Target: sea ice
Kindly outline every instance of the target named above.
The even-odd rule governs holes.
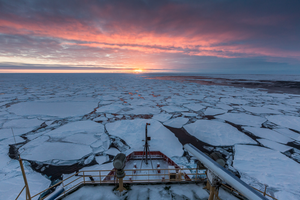
[[[186,112],[182,112],[183,115],[189,117],[195,117],[199,115],[195,113]]]
[[[79,133],[77,134],[75,134],[68,136],[67,137],[63,139],[63,141],[79,144],[90,145],[96,141],[97,139],[95,138],[93,134]]]
[[[117,149],[112,147],[113,148],[109,148],[106,152],[105,150],[105,154],[106,154],[110,155],[115,156],[119,153],[121,152]]]
[[[232,126],[228,124],[216,121],[210,120],[198,120],[194,123],[190,124],[184,126],[184,129],[190,134],[202,141],[215,146],[226,146],[233,145],[238,143],[251,144],[256,144],[256,142],[249,137]]]
[[[283,104],[279,104],[277,101],[276,104],[270,105],[266,105],[262,107],[273,109],[275,110],[279,110],[283,112],[290,111],[297,111],[297,108],[293,107],[295,106],[290,106]]]
[[[248,104],[249,102],[245,100],[237,98],[233,98],[232,97],[228,98],[221,98],[220,102],[222,103],[229,104],[237,104],[239,105]]]
[[[173,156],[182,156],[183,152],[181,144],[172,132],[170,131],[159,122],[155,120],[151,119],[148,120],[144,119],[136,119],[132,120],[124,120],[106,124],[106,128],[109,134],[112,135],[117,136],[126,141],[127,144],[131,147],[130,152],[135,151],[143,151],[143,148],[145,136],[145,129],[146,123],[152,124],[148,126],[148,136],[151,137],[151,141],[149,142],[151,151],[160,151],[170,157]]]
[[[242,106],[243,109],[252,113],[259,114],[282,114],[282,113],[276,110],[269,109],[264,107],[258,107],[246,106]]]
[[[219,109],[212,108],[208,107],[204,112],[205,115],[215,115],[222,114],[227,112],[227,110]]]
[[[3,139],[13,137],[13,133],[16,136],[18,136],[26,133],[32,130],[32,128],[13,128],[13,130],[10,128],[4,128],[0,129],[0,140]]]
[[[226,104],[224,104],[218,103],[220,104],[216,104],[216,107],[226,110],[231,110],[234,109],[230,106]]]
[[[109,119],[103,116],[99,116],[101,117],[94,118],[93,121],[107,121]]]
[[[0,145],[4,145],[2,144],[6,145],[18,143],[24,142],[26,141],[22,138],[18,136],[14,137],[16,138],[12,137],[6,139],[0,140]]]
[[[86,121],[81,121],[71,122],[62,126],[59,127],[54,130],[53,130],[45,134],[48,135],[51,137],[62,138],[68,136],[73,135],[77,133],[83,133],[96,134],[100,135],[104,133],[104,126],[101,124],[88,120]]]
[[[47,161],[56,160],[61,160],[65,161],[72,160],[78,160],[87,155],[91,153],[92,153],[92,148],[91,150],[90,146],[77,144],[68,143],[56,142],[45,142],[39,145],[25,150],[22,154],[23,159],[37,161],[43,162]]]
[[[167,112],[177,112],[188,111],[188,109],[182,107],[176,106],[165,106],[161,108],[163,110]]]
[[[194,111],[198,111],[206,107],[206,106],[201,105],[203,104],[192,103],[190,104],[184,104],[183,106],[190,109]],[[183,110],[186,111],[188,110]]]
[[[125,114],[141,115],[144,114],[156,114],[160,113],[161,110],[160,109],[156,107],[142,106],[130,106],[127,108],[132,110],[123,110],[118,113]]]
[[[265,148],[257,146],[247,145],[235,145],[235,153],[234,157],[233,166],[235,168],[240,172],[242,180],[249,184],[256,181],[262,184],[266,184],[275,191],[285,191],[299,197],[300,195],[300,166],[298,163],[277,151],[272,150]],[[275,193],[275,197],[278,198],[277,193]]]
[[[1,199],[16,199],[16,198],[21,191],[24,186],[24,181],[20,171],[20,173],[16,176],[11,178],[3,181],[0,181],[0,189]],[[48,188],[51,182],[39,173],[35,172],[28,173],[28,170],[26,173],[27,180],[29,187],[31,195],[32,196]],[[18,199],[19,200],[25,200],[25,192],[24,190],[22,194]]]
[[[174,118],[169,120],[165,122],[164,121],[164,125],[171,127],[178,128],[180,128],[190,120],[188,118],[180,117],[176,117],[178,118]]]
[[[235,124],[240,125],[255,126],[260,127],[262,123],[263,123],[267,120],[265,118],[256,116],[250,115],[243,113],[227,113],[225,114],[216,116],[216,118],[228,121]]]
[[[4,123],[3,128],[32,128],[40,126],[44,121],[43,121],[36,119],[13,119],[15,120],[11,120]]]
[[[56,102],[38,101],[35,101],[31,102],[24,102],[12,105],[8,110],[11,112],[15,113],[16,115],[29,116],[54,116],[62,118],[68,117],[81,116],[87,114],[91,112],[98,106],[96,102]]]
[[[256,136],[267,139],[284,144],[288,143],[289,142],[293,141],[293,140],[285,136],[267,128],[261,128],[247,127],[243,127],[243,129],[251,133]]]
[[[275,131],[283,135],[293,139],[296,140],[300,140],[300,134],[295,132],[288,129],[272,129]]]
[[[289,150],[293,148],[292,147],[281,144],[270,140],[264,139],[257,139],[257,141],[258,141],[264,146],[272,149],[277,151],[284,152]]]
[[[107,156],[95,156],[95,160],[96,160],[98,164],[101,164],[107,161]]]
[[[278,125],[282,127],[284,127],[292,129],[300,132],[300,117],[291,116],[281,115],[273,115],[269,116],[266,116],[266,117],[269,121]]]
[[[164,122],[170,119],[172,116],[171,114],[162,113],[160,114],[155,115],[151,118],[154,119],[155,119],[161,122]]]
[[[99,107],[97,110],[97,112],[102,113],[102,112],[107,113],[118,113],[123,109],[127,108],[128,107],[124,105],[119,103],[116,103],[112,104]]]

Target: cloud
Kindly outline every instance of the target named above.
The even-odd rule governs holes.
[[[148,0],[132,0],[126,1],[118,0],[84,1],[78,0],[52,1],[26,0],[6,1],[0,0],[0,62],[2,57],[36,59],[43,63],[57,62],[68,65],[74,63],[81,65],[118,65],[124,67],[145,65],[149,68],[153,68],[153,59],[157,58],[159,54],[169,55],[168,54],[205,57],[210,56],[220,58],[253,58],[258,57],[281,58],[286,62],[295,62],[300,63],[300,26],[300,14],[298,10],[300,2],[295,0],[284,2],[279,0],[251,1],[225,0],[221,1],[163,0],[158,1]],[[157,67],[162,65],[155,61]]]

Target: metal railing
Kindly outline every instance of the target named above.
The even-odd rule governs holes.
[[[195,168],[184,168],[176,169],[175,167],[176,173],[176,178],[170,178],[169,169],[128,169],[124,170],[126,174],[125,178],[123,180],[124,183],[157,183],[180,182],[200,182],[206,179],[205,173],[201,173]],[[80,171],[42,191],[32,196],[31,195],[31,199],[38,199],[43,193],[60,185],[66,190],[60,195],[60,197],[65,195],[83,185],[115,184],[118,183],[118,180],[114,174],[110,175],[109,173],[115,170],[86,170],[84,171]],[[48,195],[40,199],[42,200],[48,197]]]
[[[200,171],[196,168],[176,168],[171,170],[176,170],[175,177],[170,176],[170,169],[128,169],[124,170],[126,175],[123,180],[124,183],[134,184],[143,183],[171,183],[169,182],[177,183],[187,183],[204,182],[206,179],[206,174]],[[37,199],[45,192],[56,187],[61,185],[64,189],[63,193],[57,198],[60,198],[66,195],[84,185],[94,185],[117,184],[118,180],[115,175],[115,173],[111,173],[112,171],[115,172],[114,170],[83,170],[85,171],[80,171],[74,174],[44,190],[30,197],[32,200]],[[222,184],[222,186],[233,192],[237,193],[239,195],[244,196],[233,188],[227,185]],[[277,199],[267,194],[266,193],[266,189],[264,192],[254,188],[254,189],[275,200]],[[39,200],[43,200],[49,196],[47,195]],[[17,197],[18,198],[24,189],[24,188]]]

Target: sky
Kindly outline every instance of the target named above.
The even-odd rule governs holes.
[[[300,74],[300,0],[294,0],[159,0],[0,0],[0,73],[48,73],[69,73],[85,72],[92,73],[128,73],[165,73],[204,73],[239,74]]]

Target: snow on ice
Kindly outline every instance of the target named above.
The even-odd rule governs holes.
[[[16,115],[29,116],[51,116],[63,118],[67,117],[82,116],[82,115],[87,114],[91,112],[97,107],[97,103],[96,101],[90,102],[59,102],[37,101],[32,101],[30,102],[24,102],[13,105],[8,109],[11,112],[15,113]]]
[[[289,142],[293,141],[293,140],[285,136],[267,128],[261,128],[247,127],[243,127],[243,129],[251,133],[256,136],[267,139],[284,144],[288,143]]]
[[[181,143],[178,140],[173,133],[166,128],[159,122],[155,120],[135,119],[133,120],[124,120],[106,124],[106,128],[109,134],[112,135],[117,136],[124,140],[131,148],[129,153],[133,151],[142,151],[144,143],[143,141],[145,138],[145,129],[146,123],[152,124],[148,126],[148,136],[151,137],[150,146],[150,150],[155,151],[155,150],[160,151],[170,157],[175,156],[182,156],[183,152]]]
[[[174,118],[169,120],[165,122],[164,121],[164,125],[171,127],[178,128],[180,128],[190,120],[187,118],[181,117],[177,117],[179,118]]]
[[[215,146],[229,146],[237,144],[256,144],[256,142],[224,121],[240,125],[246,130],[261,138],[257,140],[262,145],[269,148],[247,145],[235,145],[234,167],[242,174],[243,179],[257,186],[267,183],[271,187],[267,190],[273,191],[278,199],[299,199],[299,164],[290,158],[298,158],[299,154],[295,153],[288,157],[279,152],[299,151],[295,146],[292,150],[288,143],[300,141],[299,95],[269,93],[261,90],[215,85],[202,85],[194,83],[147,79],[140,75],[118,74],[38,75],[23,74],[25,75],[5,75],[6,81],[1,82],[0,105],[0,196],[5,199],[15,199],[17,193],[24,187],[18,161],[9,157],[9,144],[23,142],[19,150],[25,159],[59,165],[75,163],[85,157],[84,163],[90,163],[94,158],[99,163],[82,169],[104,169],[109,170],[113,168],[111,162],[102,165],[121,150],[127,154],[134,150],[143,151],[146,121],[151,124],[148,128],[150,139],[150,150],[158,150],[177,161],[181,160],[183,152],[182,145],[174,134],[163,125],[179,128],[183,127],[192,135],[202,141]],[[184,190],[171,186],[169,193],[157,186],[159,192],[156,191],[156,186],[149,186],[149,195],[151,199],[164,195],[174,195],[182,199],[193,199],[194,195],[200,198],[207,198],[207,194],[192,188],[192,192],[183,195]],[[37,193],[49,186],[50,182],[47,178],[33,171],[27,164],[26,169],[32,193]],[[116,149],[111,144],[118,136],[131,148]],[[139,194],[139,186],[127,195],[134,199]],[[113,199],[116,195],[103,187],[103,192]],[[209,120],[201,119],[207,115],[212,115],[217,119]],[[221,189],[222,199],[226,199],[226,195]],[[262,124],[267,125],[270,129],[262,128]],[[12,135],[11,128],[13,128],[15,139]],[[230,195],[228,199],[234,199]]]
[[[231,122],[232,123],[239,125],[253,126],[260,127],[262,123],[263,123],[267,120],[265,118],[251,115],[243,113],[227,113],[225,114],[216,116],[216,118]]]
[[[256,142],[249,137],[232,126],[228,124],[217,121],[209,120],[198,120],[194,123],[190,124],[184,126],[184,129],[190,134],[194,136],[200,140],[214,146],[226,146],[233,145],[238,143],[249,144],[256,144]]]
[[[219,109],[212,108],[208,107],[205,111],[204,114],[207,115],[214,115],[223,114],[227,112],[227,110]]]
[[[233,165],[241,174],[243,180],[250,185],[259,183],[268,185],[269,190],[275,192],[275,197],[278,198],[282,195],[279,191],[284,191],[290,196],[289,200],[294,200],[299,199],[300,191],[300,186],[299,182],[300,178],[300,164],[291,159],[277,151],[272,150],[265,148],[257,146],[245,145],[235,145],[235,153],[234,158]]]
[[[278,125],[282,127],[284,127],[292,129],[300,132],[300,117],[293,116],[281,115],[271,115],[266,117],[269,121]]]

